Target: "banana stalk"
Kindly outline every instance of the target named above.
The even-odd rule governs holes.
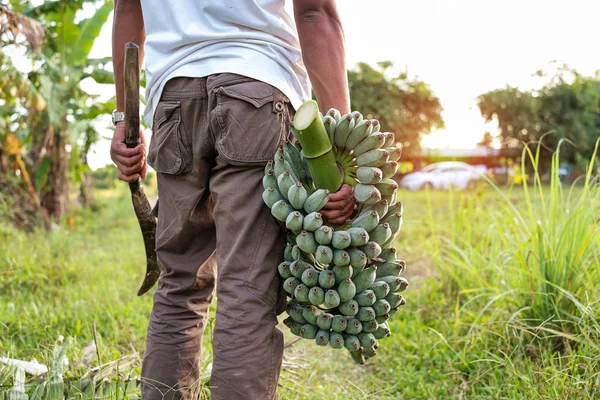
[[[314,184],[317,189],[326,189],[332,192],[336,192],[341,186],[344,179],[344,174],[337,165],[327,131],[320,116],[317,103],[313,100],[309,100],[300,106],[294,118],[293,122],[296,133],[296,137],[302,146],[302,153],[307,162]]]

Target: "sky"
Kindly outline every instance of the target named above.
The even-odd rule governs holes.
[[[391,60],[398,69],[404,70],[426,82],[441,101],[446,128],[423,137],[423,146],[435,148],[473,148],[486,130],[494,132],[495,124],[485,124],[476,105],[476,97],[482,93],[509,85],[529,90],[545,83],[533,75],[538,69],[552,69],[551,61],[565,63],[585,75],[591,75],[600,68],[599,30],[600,0],[383,0],[338,0],[337,4],[345,34],[348,67],[352,69],[360,61],[374,64],[379,61]],[[110,55],[112,21],[109,19],[92,51],[91,57],[104,57]],[[96,146],[90,160],[93,168],[110,163],[108,155],[109,144],[106,139]]]

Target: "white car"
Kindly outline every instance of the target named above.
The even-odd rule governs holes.
[[[417,190],[426,188],[439,189],[449,189],[451,186],[453,189],[464,190],[471,187],[477,181],[482,179],[482,170],[463,162],[452,162],[441,162],[430,164],[421,170],[410,173],[404,176],[399,183],[399,187],[411,190]]]

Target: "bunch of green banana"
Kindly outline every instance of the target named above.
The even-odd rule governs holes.
[[[319,112],[315,101],[308,101],[300,107],[294,119],[294,133],[299,143],[285,141],[278,149],[273,160],[267,164],[263,181],[263,199],[275,218],[287,227],[287,243],[284,253],[284,260],[277,268],[283,280],[283,287],[290,298],[285,323],[295,335],[308,339],[314,339],[317,345],[348,349],[354,361],[361,363],[376,355],[379,340],[391,335],[387,321],[406,302],[401,293],[408,287],[408,281],[401,276],[405,269],[405,262],[399,259],[393,244],[402,226],[403,205],[396,200],[397,185],[393,178],[397,171],[401,149],[395,146],[394,133],[380,132],[379,121],[366,119],[357,111],[342,116],[338,110],[331,109],[323,116]],[[344,182],[354,186],[354,195],[358,204],[358,213],[343,226],[332,226],[320,212],[327,203],[330,192],[337,191]]]

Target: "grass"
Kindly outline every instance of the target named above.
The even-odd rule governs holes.
[[[282,399],[567,399],[600,398],[600,190],[590,185],[561,186],[555,179],[548,187],[535,182],[530,187],[497,188],[491,186],[472,192],[400,192],[398,197],[405,203],[405,224],[396,245],[402,258],[407,261],[410,286],[406,293],[408,303],[391,321],[392,337],[382,340],[377,356],[363,368],[352,363],[346,351],[336,351],[302,340],[285,349],[289,364],[282,373],[279,394]],[[145,331],[151,306],[151,296],[134,296],[143,276],[144,259],[143,246],[125,188],[100,193],[101,210],[95,214],[79,209],[74,212],[74,225],[62,225],[53,232],[22,233],[0,224],[0,356],[29,360],[35,358],[44,364],[58,367],[56,352],[64,351],[70,362],[63,375],[71,398],[89,398],[98,385],[97,398],[135,398]],[[6,393],[13,383],[14,371],[0,366],[0,391]],[[78,362],[84,349],[96,336],[99,350],[85,362]],[[45,380],[49,386],[40,389],[40,380],[33,380],[25,385],[31,394],[36,388],[47,397],[53,372]],[[285,326],[286,342],[295,340]],[[211,361],[207,350],[204,366]],[[210,349],[210,333],[204,340]]]

